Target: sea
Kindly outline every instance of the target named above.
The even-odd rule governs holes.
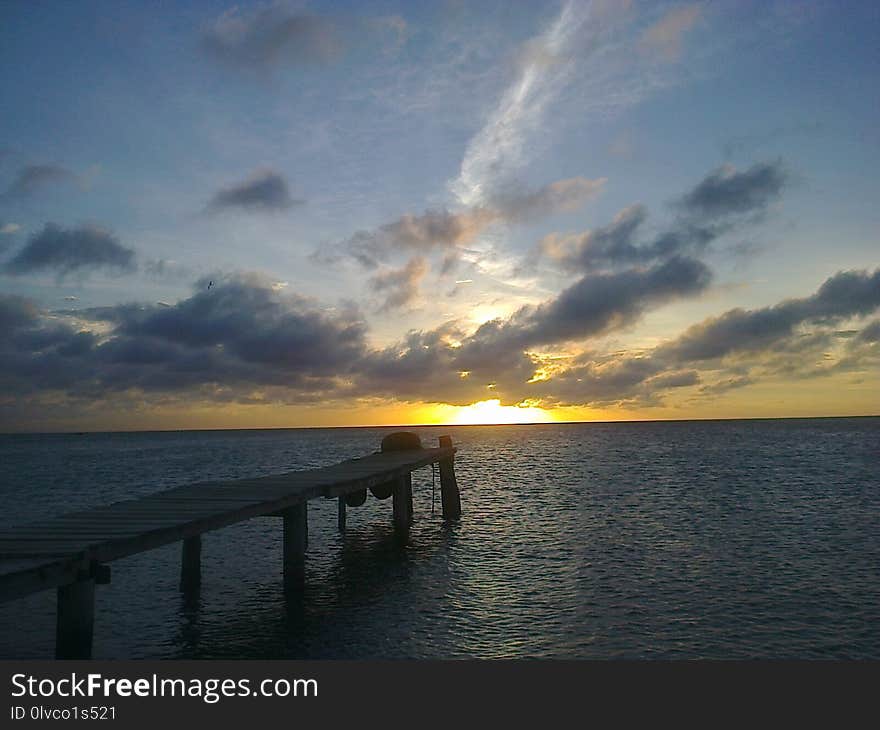
[[[113,562],[111,584],[97,587],[94,658],[271,658],[346,659],[401,658],[751,659],[755,658],[880,659],[880,417],[858,418],[415,427],[426,446],[448,433],[458,448],[456,469],[464,513],[459,523],[445,524],[430,467],[414,473],[415,522],[406,541],[393,534],[391,500],[369,499],[362,508],[349,508],[346,530],[338,531],[335,500],[312,500],[305,586],[293,596],[282,591],[281,520],[263,517],[203,536],[202,587],[197,598],[179,593],[180,544],[171,545]],[[352,428],[71,434],[0,436],[0,528],[146,494],[192,481],[248,477],[322,466],[375,451],[390,428]],[[54,650],[55,592],[47,591],[0,604],[0,658],[52,658]]]

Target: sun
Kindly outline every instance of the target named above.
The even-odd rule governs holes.
[[[548,412],[538,407],[502,406],[499,399],[491,399],[474,403],[470,405],[458,408],[456,412],[447,422],[451,424],[472,425],[534,423],[540,423],[549,422],[553,420]]]

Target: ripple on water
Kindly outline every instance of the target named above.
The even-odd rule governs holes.
[[[204,536],[202,593],[195,603],[184,602],[177,590],[179,546],[168,546],[114,563],[112,584],[98,589],[95,652],[96,657],[251,658],[485,657],[670,658],[823,657],[880,658],[880,478],[877,471],[880,419],[820,419],[783,421],[558,425],[433,428],[418,429],[426,442],[450,432],[461,449],[457,467],[465,515],[458,525],[446,525],[431,509],[431,473],[415,474],[416,521],[406,547],[393,539],[389,503],[370,499],[364,508],[350,509],[346,534],[336,532],[335,501],[311,502],[307,584],[301,597],[287,600],[280,589],[280,526],[276,518],[262,518]],[[318,466],[374,450],[388,429],[216,432],[0,437],[0,476],[6,525],[95,504],[141,495],[193,480],[240,477]],[[0,655],[19,658],[52,656],[54,635],[54,594],[46,592],[0,606]]]

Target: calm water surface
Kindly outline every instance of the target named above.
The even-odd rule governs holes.
[[[461,450],[456,464],[465,515],[459,524],[447,527],[431,507],[431,470],[414,474],[416,521],[405,547],[393,540],[390,501],[369,500],[364,507],[349,510],[347,531],[337,532],[335,501],[311,502],[307,585],[301,598],[285,598],[281,589],[280,521],[266,517],[206,535],[203,542],[203,586],[197,605],[187,604],[178,592],[179,543],[112,563],[113,583],[97,588],[95,658],[354,658],[397,657],[696,658],[801,657],[880,658],[880,418],[421,428],[422,440],[435,445],[438,434],[450,433]],[[0,527],[148,493],[194,480],[243,477],[325,465],[374,450],[388,429],[307,430],[15,436],[0,436]],[[0,605],[0,657],[51,658],[54,645],[54,591]]]

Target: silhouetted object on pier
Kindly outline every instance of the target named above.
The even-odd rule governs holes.
[[[345,528],[347,506],[357,507],[365,503],[367,491],[388,489],[393,499],[394,531],[406,533],[413,521],[412,472],[419,468],[439,464],[444,518],[457,519],[462,511],[454,470],[454,451],[450,437],[441,437],[439,448],[423,448],[417,435],[400,431],[383,439],[381,452],[320,469],[292,472],[253,479],[192,484],[141,497],[0,531],[0,602],[50,588],[57,588],[56,657],[61,658],[90,658],[92,644],[95,586],[110,582],[109,562],[178,541],[182,542],[180,587],[186,597],[199,594],[201,578],[201,535],[258,516],[280,516],[283,521],[283,565],[285,590],[295,591],[303,585],[308,545],[308,501],[320,497],[338,500],[340,530]]]
[[[423,449],[420,438],[415,432],[395,432],[385,436],[382,440],[381,445],[381,452],[384,453],[398,451],[403,451]]]

